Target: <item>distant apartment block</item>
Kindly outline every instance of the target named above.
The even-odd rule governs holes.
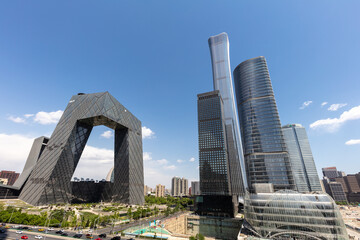
[[[2,170],[0,173],[0,178],[6,178],[8,179],[7,184],[8,185],[13,185],[19,176],[21,174],[14,172],[16,171],[10,171]]]
[[[156,184],[156,188],[155,195],[157,197],[164,197],[165,195],[165,186],[160,184],[158,184],[157,186]]]
[[[188,180],[184,178],[177,177],[173,177],[172,179],[172,183],[171,194],[173,196],[187,196],[189,195],[188,188]]]
[[[194,181],[192,182],[191,183],[191,195],[196,195],[194,196],[199,195],[201,194],[200,187],[200,182],[198,181]]]
[[[151,194],[152,190],[152,188],[148,187],[150,186],[144,185],[144,196],[148,196],[146,195]]]

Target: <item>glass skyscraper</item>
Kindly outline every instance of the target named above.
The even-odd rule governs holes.
[[[317,172],[313,157],[308,139],[305,128],[299,124],[289,124],[282,127],[284,137],[287,148],[289,154],[292,172],[297,190],[300,192],[322,191],[319,178]]]
[[[229,41],[226,33],[222,33],[215,36],[211,36],[208,41],[211,55],[214,90],[218,90],[222,99],[223,103],[225,125],[227,148],[228,153],[231,189],[231,193],[234,195],[243,195],[246,187],[247,187],[247,181],[245,175],[245,167],[242,150],[240,133],[236,111],[233,88],[233,84],[231,75],[229,53]]]
[[[199,153],[200,175],[200,190],[203,195],[232,195],[231,192],[228,156],[227,144],[226,143],[225,124],[223,107],[223,103],[219,91],[215,91],[211,92],[205,93],[198,95],[198,120],[199,142]]]
[[[277,108],[270,78],[265,58],[261,56],[244,61],[235,68],[234,75],[235,90],[237,99],[237,103],[242,139],[248,181],[249,187],[253,188],[253,184],[262,183],[272,183],[275,191],[283,189],[294,189],[294,183],[290,166],[289,157],[284,140]]]

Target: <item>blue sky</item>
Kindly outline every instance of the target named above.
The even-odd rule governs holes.
[[[183,176],[193,180],[198,178],[198,155],[196,94],[212,90],[212,77],[210,56],[207,41],[208,37],[226,31],[230,40],[230,57],[232,71],[241,61],[261,55],[266,57],[282,124],[299,123],[306,127],[318,171],[323,167],[334,166],[348,173],[360,172],[360,141],[345,142],[360,139],[360,83],[359,79],[360,59],[360,16],[358,12],[360,2],[356,1],[155,1],[1,1],[0,6],[0,168],[21,171],[33,138],[43,135],[50,136],[56,125],[60,110],[64,110],[71,96],[80,92],[90,93],[108,91],[134,114],[153,134],[144,140],[143,146],[146,153],[145,168],[145,182],[151,186],[161,182],[169,188],[171,176]],[[99,178],[107,173],[113,146],[113,137],[105,138],[100,135],[109,130],[105,127],[95,127],[90,138],[84,161],[80,161],[77,172],[85,177]],[[305,108],[300,109],[304,102],[312,101]]]

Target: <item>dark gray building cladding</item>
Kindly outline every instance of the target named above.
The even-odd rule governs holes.
[[[49,141],[49,138],[42,136],[43,137],[36,138],[34,141],[26,162],[23,170],[20,176],[19,177],[12,186],[4,185],[0,185],[0,199],[18,198],[19,195],[30,175],[37,162],[46,146],[48,141]]]
[[[233,144],[228,142],[225,120],[223,103],[219,90],[198,94],[198,121],[199,141],[200,185],[200,190],[202,195],[195,199],[196,212],[201,215],[220,216],[234,217],[238,209],[238,192],[239,186],[236,180],[240,173],[231,171],[235,164],[234,159],[229,156],[229,145]],[[223,204],[218,205],[219,201]]]
[[[120,202],[131,204],[144,204],[143,188],[144,184],[142,143],[141,122],[133,115],[112,96],[107,92],[101,93],[74,95],[71,99],[52,135],[31,173],[20,194],[19,198],[24,201],[33,205],[79,202],[84,202],[96,200]],[[114,182],[98,183],[94,186],[87,182],[86,189],[76,186],[83,183],[72,183],[71,179],[93,127],[100,125],[104,125],[115,130],[114,162]],[[96,199],[88,197],[91,195],[97,195]],[[81,193],[75,189],[84,189]]]
[[[200,185],[200,189],[203,195],[231,195],[231,181],[230,177],[228,153],[226,141],[226,134],[222,100],[218,90],[212,92],[204,93],[198,95],[198,120],[199,142]]]

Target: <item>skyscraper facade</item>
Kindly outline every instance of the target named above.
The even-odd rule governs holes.
[[[289,124],[282,127],[284,137],[287,148],[289,154],[292,172],[297,190],[300,192],[305,192],[320,191],[322,190],[313,157],[308,139],[305,128],[299,124]]]
[[[198,120],[199,142],[200,185],[200,190],[203,195],[231,195],[231,190],[229,168],[228,153],[226,141],[225,124],[223,104],[219,91],[215,91],[211,92],[205,93],[198,95]]]
[[[231,194],[236,195],[244,195],[245,189],[247,187],[247,183],[244,170],[245,166],[243,156],[239,126],[237,117],[234,97],[232,77],[231,76],[229,52],[229,41],[226,33],[222,33],[215,36],[211,36],[208,40],[211,56],[214,90],[218,90],[222,99],[223,103],[226,137],[226,141],[229,161],[230,181]]]
[[[270,183],[274,185],[274,190],[289,189],[294,189],[294,183],[291,171],[289,157],[284,140],[277,108],[270,78],[265,58],[261,56],[244,61],[235,68],[234,73],[234,79],[238,110],[246,168],[249,187],[253,187],[253,184],[262,183]]]
[[[323,175],[331,180],[336,178],[339,177],[340,177],[340,172],[338,172],[336,167],[325,167],[327,168],[322,168]]]

